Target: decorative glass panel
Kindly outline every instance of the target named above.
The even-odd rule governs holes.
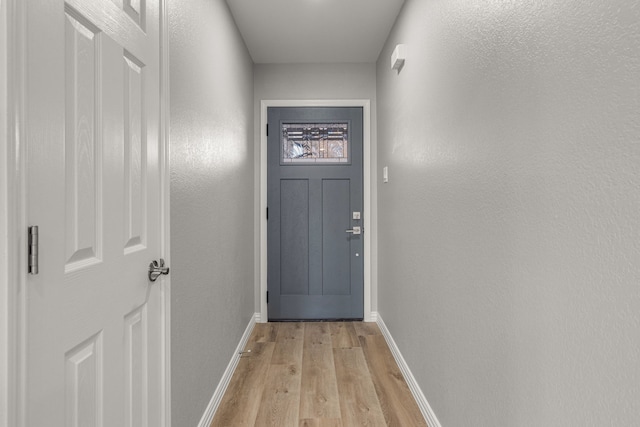
[[[321,123],[317,124],[305,123],[286,123],[282,125],[283,163],[349,163],[348,123]]]

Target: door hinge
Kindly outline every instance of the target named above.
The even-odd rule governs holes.
[[[269,126],[270,125],[266,124],[266,134],[267,138],[269,134]]]
[[[266,218],[268,221],[269,217],[269,209],[267,206],[266,211]]]
[[[38,226],[28,226],[28,273],[34,275],[38,274],[39,254],[38,255],[39,245]]]
[[[266,294],[266,301],[268,305],[269,302],[269,291],[267,291]]]

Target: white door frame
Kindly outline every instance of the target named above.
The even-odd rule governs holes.
[[[27,36],[26,5],[22,0],[0,0],[0,85],[6,85],[6,105],[0,105],[0,138],[6,138],[6,146],[0,146],[0,171],[6,171],[0,178],[0,246],[0,301],[0,427],[25,427],[26,396],[24,387],[26,376],[26,367],[24,361],[26,354],[26,300],[27,294],[24,290],[27,282],[26,247],[27,213],[27,187],[25,133],[29,131],[25,121],[26,79],[26,40]],[[169,42],[166,0],[160,0],[160,33],[162,48],[160,59],[160,136],[159,164],[161,176],[160,191],[164,208],[161,214],[161,256],[170,263],[169,172]],[[155,286],[160,286],[164,321],[163,328],[163,376],[161,380],[164,405],[162,427],[171,427],[171,357],[170,278],[166,276]]]
[[[371,192],[371,118],[370,99],[360,99],[346,100],[341,100],[262,100],[260,111],[261,115],[260,126],[260,204],[258,213],[259,219],[260,271],[259,280],[260,322],[268,322],[268,307],[266,302],[267,282],[267,221],[266,217],[267,199],[267,138],[266,134],[267,112],[268,107],[363,107],[363,166],[364,204],[363,209],[364,225],[364,321],[374,321],[372,314],[371,281],[372,271],[371,258],[372,260],[371,244],[372,236],[371,217],[373,210]]]
[[[24,391],[21,386],[21,380],[24,376],[24,367],[19,355],[24,353],[24,324],[21,320],[25,312],[26,296],[23,290],[26,279],[26,188],[25,124],[24,103],[26,91],[25,82],[26,66],[25,59],[26,4],[20,0],[0,0],[1,5],[0,10],[0,55],[6,66],[0,74],[0,84],[5,85],[6,93],[3,115],[0,119],[6,127],[0,130],[2,139],[6,137],[6,144],[1,147],[0,165],[5,174],[0,179],[0,199],[3,207],[0,213],[2,242],[3,247],[0,253],[5,252],[6,256],[0,262],[0,266],[3,273],[0,277],[0,294],[3,301],[0,324],[0,415],[0,427],[24,426]]]

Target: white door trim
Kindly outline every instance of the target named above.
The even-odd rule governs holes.
[[[6,236],[6,245],[0,250],[0,254],[6,253],[6,257],[0,260],[0,301],[6,302],[6,307],[0,304],[0,427],[26,427],[26,397],[25,393],[26,367],[24,361],[26,354],[26,293],[24,289],[27,281],[26,248],[27,211],[26,198],[26,127],[25,116],[26,84],[26,6],[22,0],[0,0],[0,67],[5,60],[6,69],[0,70],[0,85],[6,85],[6,112],[0,109],[0,137],[6,137],[6,146],[0,148],[0,170],[6,171],[0,179],[0,236]],[[160,0],[160,29],[162,48],[160,60],[161,79],[160,150],[161,195],[164,205],[161,215],[161,248],[164,259],[170,261],[169,173],[170,169],[168,144],[169,132],[169,51],[168,20],[166,0]],[[170,279],[165,276],[160,284],[164,320],[163,331],[163,378],[161,378],[163,409],[162,427],[171,427],[171,357]],[[6,130],[2,124],[6,122]]]
[[[371,194],[371,121],[370,100],[363,99],[343,100],[261,100],[260,140],[260,204],[258,213],[259,219],[260,271],[259,280],[260,322],[268,322],[268,309],[266,301],[267,283],[267,222],[266,218],[267,198],[267,139],[266,135],[267,113],[267,107],[363,107],[363,151],[364,207],[363,211],[364,223],[364,321],[372,321],[371,288],[372,267],[371,262],[371,240],[372,235],[371,218],[373,210]]]
[[[4,417],[0,418],[0,427],[25,427],[25,399],[22,385],[25,377],[25,367],[20,356],[25,353],[25,337],[26,293],[21,291],[26,283],[26,184],[25,125],[26,67],[26,5],[20,0],[4,0],[1,19],[3,26],[3,45],[0,49],[0,53],[6,61],[6,72],[0,84],[6,83],[6,129],[4,129],[7,142],[1,159],[4,172],[4,191],[0,192],[3,204],[6,208],[0,215],[3,231],[6,237],[6,253],[4,274],[0,278],[0,294],[6,297],[6,310],[3,319],[0,323],[0,379],[2,386],[0,393],[1,406],[5,406]]]

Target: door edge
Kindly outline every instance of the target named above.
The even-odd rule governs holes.
[[[258,304],[260,316],[258,321],[264,323],[268,321],[268,308],[266,300],[267,288],[267,221],[265,213],[267,206],[267,138],[266,134],[267,112],[268,107],[361,107],[363,111],[363,195],[364,203],[363,212],[364,218],[363,225],[365,230],[364,239],[364,322],[374,322],[372,300],[373,292],[372,283],[376,282],[375,272],[372,268],[372,260],[374,256],[371,250],[376,248],[371,242],[375,240],[377,231],[373,224],[372,219],[375,214],[372,195],[372,189],[375,183],[375,168],[372,164],[372,153],[373,149],[372,140],[371,99],[336,99],[334,100],[260,100],[260,137],[256,141],[257,146],[256,151],[259,155],[259,177],[256,191],[259,198],[256,211],[256,226],[259,231],[256,235],[256,252],[260,253],[256,261],[256,269],[259,273],[256,285]]]
[[[169,75],[170,71],[169,56],[169,29],[167,5],[167,0],[159,0],[160,64],[160,86],[159,143],[160,189],[161,213],[160,217],[161,241],[160,247],[162,256],[171,266],[170,235],[170,152],[169,148],[170,126],[170,84]],[[162,427],[171,427],[171,276],[164,276],[161,284],[162,336],[163,353],[161,363],[162,371],[161,388],[162,407],[161,421]]]

